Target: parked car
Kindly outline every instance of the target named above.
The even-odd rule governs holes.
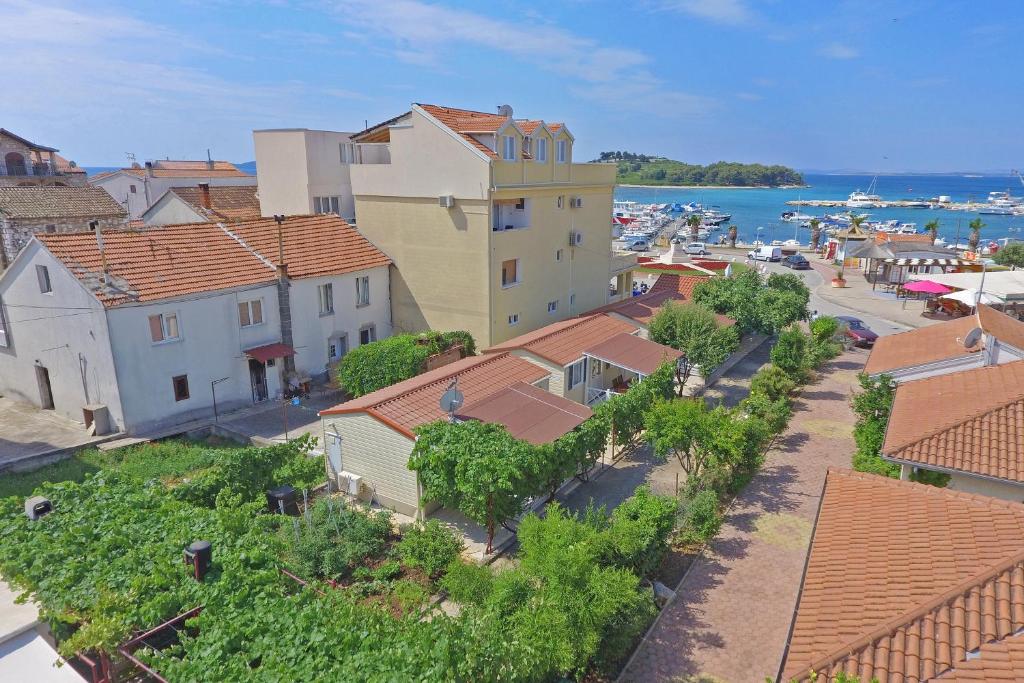
[[[754,250],[748,252],[748,258],[754,260],[758,260],[776,262],[782,259],[781,246],[774,246],[764,245],[766,246],[761,246]]]
[[[705,242],[692,242],[686,245],[685,250],[686,254],[704,256],[710,254],[708,253]]]
[[[873,346],[878,337],[878,335],[866,326],[861,320],[851,316],[836,316],[837,319],[844,328],[846,336],[851,339],[855,346]]]
[[[800,254],[794,254],[784,258],[780,263],[782,266],[797,270],[803,270],[810,269],[810,263],[805,257]]]
[[[648,251],[650,247],[649,243],[643,239],[639,239],[631,241],[628,245],[626,249],[633,251]]]

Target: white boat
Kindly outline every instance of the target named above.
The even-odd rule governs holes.
[[[878,206],[882,202],[882,198],[874,192],[877,182],[877,176],[874,176],[866,192],[860,190],[856,190],[849,195],[846,205],[851,208],[873,208]]]
[[[781,213],[780,219],[785,222],[798,223],[802,223],[807,222],[815,218],[814,216],[802,213],[799,211],[785,211]]]
[[[1023,199],[1011,196],[1008,190],[1000,192],[990,192],[987,201],[994,207],[1007,208],[1011,209],[1024,203]]]

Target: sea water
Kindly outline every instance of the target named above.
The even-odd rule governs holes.
[[[717,241],[719,235],[725,234],[728,225],[736,225],[740,241],[749,242],[759,238],[766,241],[796,239],[805,244],[809,242],[810,229],[780,220],[781,212],[798,210],[806,215],[819,216],[847,211],[846,207],[794,207],[786,204],[790,199],[845,201],[851,192],[858,189],[867,191],[873,177],[869,175],[829,175],[804,173],[807,187],[768,189],[731,189],[628,187],[616,187],[614,199],[637,201],[643,203],[677,203],[698,202],[707,207],[712,206],[733,216],[718,232],[712,233],[709,240]],[[925,200],[948,194],[954,202],[985,202],[990,192],[1009,190],[1013,196],[1024,196],[1024,188],[1018,176],[914,175],[878,176],[874,192],[884,200]],[[869,221],[897,220],[916,223],[918,231],[923,232],[926,222],[939,220],[939,235],[951,244],[957,241],[966,245],[971,220],[979,218],[986,224],[981,233],[983,243],[1005,237],[1024,239],[1024,216],[981,215],[974,212],[933,209],[886,208],[872,209],[855,209],[855,212],[870,214]]]

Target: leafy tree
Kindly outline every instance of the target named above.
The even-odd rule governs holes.
[[[993,258],[997,264],[1008,266],[1015,268],[1024,268],[1024,243],[1013,243],[1001,248],[996,253]]]
[[[668,546],[668,539],[674,529],[679,503],[675,497],[655,495],[645,485],[636,489],[633,495],[614,509],[609,520],[598,527],[602,530],[601,557],[602,564],[630,569],[641,576],[649,575],[656,570]]]
[[[772,363],[781,370],[793,376],[799,376],[802,370],[806,367],[807,357],[807,337],[797,326],[792,326],[780,334],[776,343],[772,348],[770,355]]]
[[[437,520],[432,518],[424,523],[418,522],[402,528],[402,537],[396,548],[399,557],[405,566],[421,568],[429,576],[433,578],[438,576],[458,558],[464,547],[462,540]]]
[[[787,325],[798,320],[806,319],[809,290],[800,278],[791,274],[772,274],[765,282],[756,271],[748,270],[728,278],[709,278],[694,289],[694,302],[714,312],[727,315],[735,319],[742,330],[753,330],[774,334]]]
[[[970,233],[968,241],[969,250],[973,252],[977,252],[981,237],[981,230],[985,225],[983,221],[980,218],[976,218],[969,223]]]
[[[900,466],[881,459],[881,450],[895,392],[893,379],[887,375],[881,375],[876,380],[865,374],[861,374],[858,378],[862,391],[853,397],[853,408],[857,418],[854,429],[854,436],[857,448],[853,458],[854,470],[874,473],[898,479]]]
[[[702,216],[695,213],[687,217],[686,223],[690,229],[690,241],[696,241],[698,237],[699,231],[702,221]]]
[[[764,394],[769,400],[787,399],[796,388],[797,384],[789,373],[775,365],[768,365],[757,372],[752,378],[750,392],[752,394]]]
[[[674,394],[675,372],[673,363],[664,363],[656,371],[639,382],[634,383],[625,393],[615,396],[599,405],[595,412],[608,416],[613,428],[616,441],[620,444],[632,443],[644,426],[644,411],[657,400],[671,398]]]
[[[470,420],[454,424],[439,420],[416,428],[417,437],[409,463],[409,468],[418,472],[425,499],[458,510],[487,529],[487,553],[491,552],[496,529],[522,512],[526,500],[535,493],[538,474],[532,446],[512,437],[502,425]]]
[[[932,244],[934,244],[938,236],[938,232],[940,223],[937,219],[934,219],[925,224],[925,231],[930,237]]]
[[[721,526],[722,518],[719,509],[720,505],[717,492],[711,488],[706,488],[697,492],[683,504],[683,509],[679,532],[679,540],[686,544],[694,544],[703,543],[716,536]]]
[[[675,457],[688,478],[698,478],[706,467],[720,463],[730,465],[734,463],[740,454],[740,435],[728,410],[721,407],[709,409],[703,399],[676,399],[657,401],[645,415],[645,438],[652,446],[656,457],[664,459],[671,455]]]
[[[817,252],[819,248],[821,236],[821,230],[820,226],[821,222],[818,218],[813,218],[810,220],[811,240],[811,244],[813,252]]]
[[[693,369],[699,369],[702,375],[707,376],[726,360],[739,344],[738,334],[733,326],[720,326],[713,313],[702,307],[693,305],[680,305],[674,302],[667,302],[649,322],[649,334],[652,341],[674,348],[684,353],[686,362],[677,366],[677,380],[680,397]]]

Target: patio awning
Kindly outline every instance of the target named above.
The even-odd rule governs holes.
[[[598,344],[583,350],[584,355],[645,376],[650,375],[666,362],[676,362],[684,353],[670,347],[659,344],[629,333],[622,332]]]
[[[504,389],[498,391],[459,412],[458,417],[478,420],[482,422],[502,424],[513,437],[538,445],[551,442],[569,432],[591,416],[592,412],[588,407],[524,382],[517,382]]]
[[[249,357],[261,362],[265,362],[271,359],[288,357],[296,354],[295,350],[290,346],[280,343],[274,343],[249,349],[243,352]]]
[[[850,258],[879,259],[894,258],[893,252],[889,249],[872,241],[864,243],[847,255]]]
[[[970,265],[974,262],[955,258],[888,258],[883,260],[884,263],[899,266],[955,266]]]
[[[939,283],[929,280],[914,280],[902,286],[907,291],[934,294],[944,294],[952,291],[952,289]]]
[[[967,289],[948,294],[943,295],[939,298],[956,301],[971,306],[975,306],[977,302],[977,289]],[[981,292],[980,304],[991,305],[1001,305],[1005,303],[1004,300],[992,294],[985,292]]]

